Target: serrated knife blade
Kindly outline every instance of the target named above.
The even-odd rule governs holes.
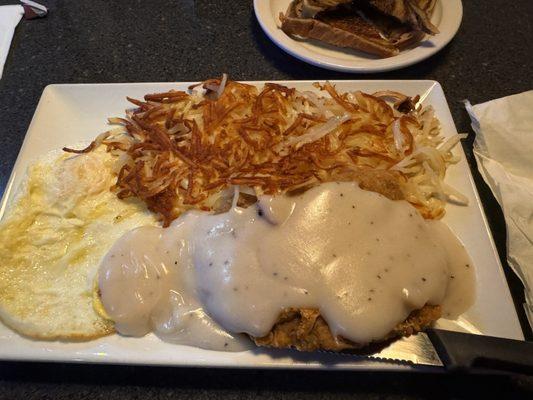
[[[461,370],[461,371],[517,373],[533,375],[533,342],[524,341],[436,329],[429,329],[424,333],[419,333],[410,337],[397,340],[375,351],[370,350],[365,353],[354,351],[345,351],[341,354],[383,362],[401,365],[411,365],[415,367],[443,367],[447,370],[452,371]]]
[[[339,356],[338,355],[355,358],[362,361],[375,361],[403,366],[443,367],[444,366],[432,343],[426,334],[422,333],[398,339],[389,343],[372,346],[363,351],[359,350],[345,350],[340,352],[326,351],[321,352]]]
[[[415,365],[420,365],[442,367],[443,364],[431,341],[425,333],[419,333],[419,334],[397,340],[388,346],[373,354],[369,355],[370,358],[378,359],[392,362],[411,363]]]

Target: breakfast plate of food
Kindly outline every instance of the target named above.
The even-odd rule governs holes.
[[[44,90],[2,200],[0,231],[0,359],[163,365],[235,367],[360,368],[393,369],[410,367],[336,353],[347,351],[365,351],[379,345],[370,355],[385,358],[390,355],[415,362],[418,333],[431,326],[457,331],[523,340],[518,319],[461,146],[441,86],[434,81],[236,82],[225,76],[198,83],[77,84],[51,85]],[[398,356],[407,343],[412,349]]]
[[[461,24],[463,10],[461,0],[254,0],[254,8],[257,19],[266,35],[279,47],[296,58],[319,67],[346,72],[362,73],[387,71],[402,68],[424,60],[444,48],[455,36]]]

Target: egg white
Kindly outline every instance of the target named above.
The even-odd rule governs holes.
[[[101,148],[87,154],[75,155],[62,153],[44,157],[29,168],[26,179],[0,225],[0,320],[23,335],[41,339],[51,339],[82,340],[95,338],[114,332],[113,323],[100,316],[93,308],[93,281],[101,259],[116,240],[126,232],[139,226],[157,224],[156,218],[139,200],[120,200],[110,190],[116,178],[116,157]]]

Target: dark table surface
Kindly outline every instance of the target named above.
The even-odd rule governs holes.
[[[477,103],[533,89],[532,0],[465,0],[463,24],[456,38],[440,53],[417,65],[389,73],[369,75],[344,74],[316,68],[298,61],[277,48],[262,32],[254,16],[251,1],[178,0],[124,1],[92,0],[88,1],[42,1],[51,10],[44,20],[21,21],[16,30],[0,84],[0,124],[3,144],[0,148],[0,191],[3,191],[43,88],[50,83],[82,83],[168,81],[198,81],[227,72],[236,80],[321,79],[432,79],[443,85],[459,132],[470,132],[469,120],[461,102],[465,98]],[[206,399],[231,398],[352,398],[356,394],[362,398],[456,398],[505,393],[506,398],[533,396],[533,378],[511,377],[423,374],[251,371],[46,364],[0,362],[0,398],[49,399],[189,398],[194,396]],[[505,226],[500,208],[477,172],[470,138],[464,145],[515,301],[526,337],[531,340],[532,335],[522,312],[522,287],[505,262]],[[1,5],[15,2],[0,0]]]

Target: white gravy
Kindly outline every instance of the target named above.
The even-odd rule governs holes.
[[[222,328],[205,313],[198,298],[190,238],[194,236],[193,227],[200,214],[190,213],[179,219],[168,229],[153,227],[143,227],[130,231],[115,243],[101,263],[99,273],[99,283],[102,303],[106,311],[115,322],[116,330],[123,335],[134,336],[142,336],[152,331],[165,341],[215,350],[242,351],[250,348],[250,343],[245,337],[229,333]]]
[[[475,297],[474,268],[463,246],[445,225],[436,221],[425,221],[407,201],[392,201],[379,194],[362,190],[353,182],[323,184],[295,197],[260,197],[258,203],[245,209],[234,207],[226,213],[216,215],[189,211],[165,229],[144,226],[123,236],[107,254],[100,267],[99,281],[103,304],[121,334],[139,336],[153,331],[165,340],[211,349],[239,351],[247,347],[239,332],[261,337],[270,331],[281,310],[290,307],[317,307],[334,333],[361,344],[382,338],[413,311],[427,304],[443,305],[444,316],[454,319],[472,304]]]

